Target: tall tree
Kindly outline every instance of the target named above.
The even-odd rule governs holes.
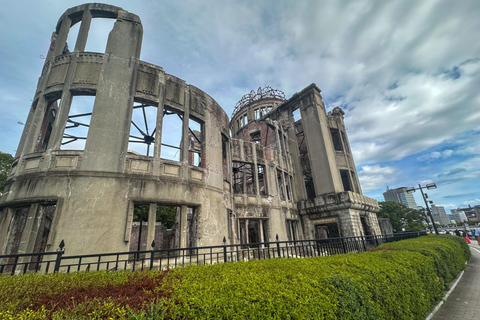
[[[3,192],[9,171],[10,171],[14,158],[11,154],[5,153],[4,153],[0,151],[0,192]]]
[[[406,232],[407,231],[416,231],[425,230],[425,225],[423,224],[424,218],[425,220],[423,213],[414,209],[408,208],[402,204],[390,201],[380,202],[379,203],[381,210],[376,214],[380,218],[386,218],[390,219],[394,232],[401,232],[404,228]]]

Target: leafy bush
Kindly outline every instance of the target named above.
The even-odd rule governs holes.
[[[66,319],[103,318],[122,319],[205,318],[252,319],[264,318],[283,319],[422,319],[442,296],[445,287],[464,267],[470,253],[460,237],[446,236],[429,236],[383,245],[372,252],[303,259],[276,259],[179,268],[169,272],[104,272],[0,277],[0,319]]]

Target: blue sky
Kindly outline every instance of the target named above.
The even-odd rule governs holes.
[[[288,97],[314,82],[320,87],[325,104],[329,110],[338,105],[346,111],[345,120],[363,190],[366,195],[381,201],[386,187],[414,186],[436,181],[438,188],[429,192],[429,197],[438,205],[444,205],[447,209],[480,204],[480,10],[480,1],[278,1],[107,1],[140,16],[144,30],[141,59],[163,67],[167,73],[177,76],[207,92],[230,114],[236,102],[246,93],[259,87],[270,86],[283,91]],[[14,153],[20,138],[26,118],[49,44],[50,37],[58,19],[65,10],[83,1],[25,0],[5,2],[0,13],[0,115],[0,151]],[[99,24],[89,43],[94,48],[104,42],[106,25]],[[417,205],[422,202],[416,192]]]

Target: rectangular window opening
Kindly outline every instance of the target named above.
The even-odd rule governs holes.
[[[341,131],[341,133],[344,145],[345,145],[345,149],[347,153],[351,153],[348,142],[347,143],[346,135],[344,131]]]
[[[90,28],[88,34],[88,40],[86,44],[85,51],[88,52],[94,52],[105,53],[109,35],[113,29],[116,19],[102,18],[92,18]]]
[[[203,145],[203,137],[202,124],[191,117],[189,119],[189,146],[188,163],[198,167],[202,167]]]
[[[340,170],[341,177],[344,189],[344,191],[353,191],[352,188],[350,181],[349,172],[348,170]]]
[[[73,96],[67,120],[62,139],[61,148],[63,150],[84,150],[89,128],[95,100],[95,96]]]
[[[72,52],[74,51],[79,32],[81,22],[77,22],[72,26],[70,28],[68,34],[67,40],[64,48],[63,49],[63,54],[67,53]]]
[[[161,158],[176,161],[180,161],[181,147],[182,136],[183,120],[183,113],[165,107],[163,114],[162,132],[161,145]]]
[[[298,108],[294,110],[293,113],[294,122],[297,122],[301,120],[301,113],[299,108]]]
[[[38,152],[42,152],[46,150],[48,145],[55,120],[58,112],[58,108],[60,105],[61,99],[56,99],[58,100],[49,101],[45,110],[44,117],[41,125],[40,132],[35,149]]]
[[[330,130],[334,147],[335,150],[338,151],[343,151],[343,147],[340,135],[339,130],[335,128],[330,128]]]
[[[253,168],[253,164],[249,163],[239,162],[233,161],[233,188],[235,194],[249,194],[254,195],[256,194],[255,183],[255,178]]]
[[[134,103],[132,114],[128,147],[128,153],[153,157],[154,152],[154,145],[156,134],[156,122],[158,109],[157,107],[141,103]]]
[[[263,196],[264,196],[268,195],[266,179],[265,172],[265,166],[263,165],[257,165],[258,175],[259,194]]]
[[[258,144],[261,144],[261,136],[260,131],[256,131],[251,133],[250,132],[250,137],[252,142],[254,142]]]
[[[283,175],[282,171],[281,171],[277,169],[277,173],[278,189],[279,195],[281,200],[285,200],[286,198],[285,199],[284,182],[283,184],[284,178],[283,180]]]
[[[229,145],[228,138],[222,134],[222,163],[223,175],[224,179],[227,179],[228,175],[228,153]]]

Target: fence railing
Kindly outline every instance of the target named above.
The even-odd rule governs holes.
[[[335,238],[307,240],[285,241],[278,241],[249,244],[241,244],[227,245],[224,237],[224,244],[216,246],[183,248],[155,250],[153,245],[151,250],[67,256],[64,251],[65,243],[61,242],[58,250],[54,252],[0,255],[0,274],[50,273],[59,272],[94,271],[104,270],[108,271],[157,269],[158,270],[165,270],[181,266],[197,265],[277,258],[296,258],[326,256],[339,254],[363,252],[376,247],[383,243],[390,242],[423,236],[427,233],[423,231],[385,235]]]

